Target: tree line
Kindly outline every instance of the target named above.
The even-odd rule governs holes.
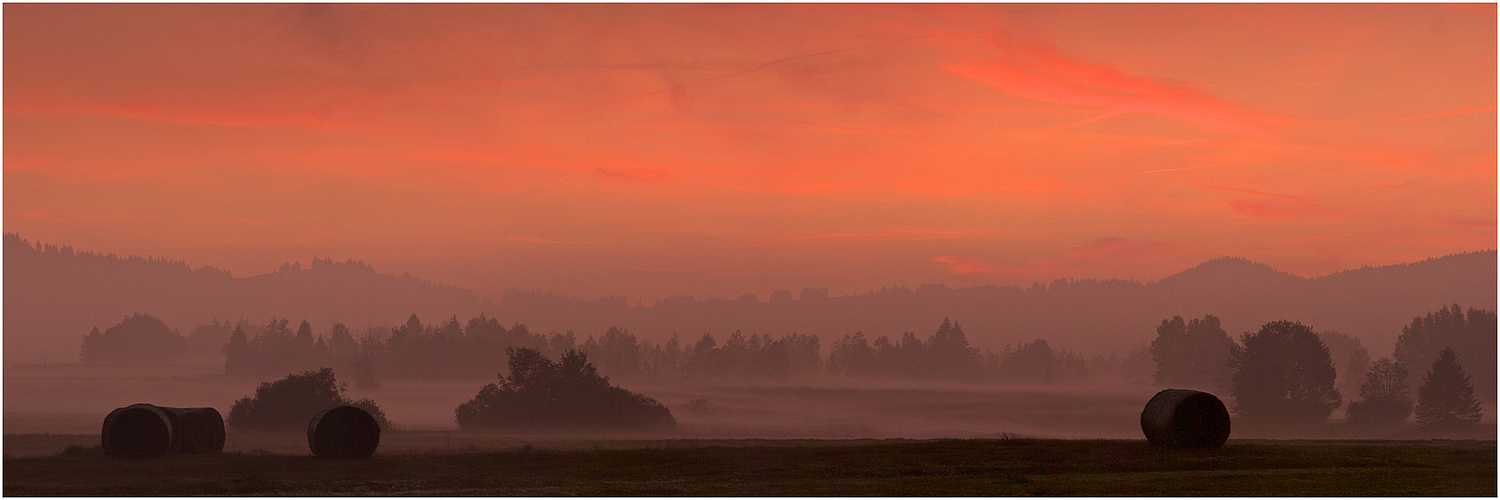
[[[825,358],[820,336],[792,333],[779,337],[735,331],[721,339],[705,333],[690,344],[675,336],[661,343],[643,339],[618,326],[580,340],[573,332],[539,334],[518,323],[509,328],[482,314],[462,323],[454,316],[438,324],[424,324],[414,313],[405,324],[389,328],[373,327],[357,332],[338,322],[320,336],[306,320],[293,327],[289,318],[273,318],[264,325],[214,320],[185,337],[150,315],[137,314],[101,333],[96,329],[83,339],[82,359],[89,363],[137,361],[172,362],[187,357],[206,358],[211,346],[223,360],[226,374],[241,376],[275,376],[328,366],[352,376],[355,385],[364,388],[378,387],[380,379],[445,379],[486,377],[504,369],[510,349],[531,349],[556,360],[572,349],[588,355],[602,373],[621,379],[780,379],[818,375],[964,381],[1080,382],[1109,376],[1129,360],[1099,356],[1092,358],[1052,347],[1043,338],[986,352],[971,346],[961,325],[947,319],[925,340],[908,331],[897,343],[884,336],[869,340],[861,331],[836,340]]]
[[[1435,402],[1441,393],[1456,401],[1449,406],[1467,408],[1473,393],[1494,394],[1496,312],[1451,305],[1415,318],[1404,328],[1391,355],[1374,361],[1356,337],[1333,331],[1316,332],[1300,323],[1273,322],[1234,341],[1213,315],[1187,320],[1177,317],[1161,321],[1150,347],[1123,357],[1085,356],[1051,347],[1044,338],[984,352],[972,346],[959,322],[946,320],[925,339],[909,332],[896,341],[855,332],[832,341],[825,358],[819,336],[793,333],[779,337],[735,331],[721,341],[708,333],[688,345],[675,336],[659,344],[616,327],[580,340],[573,332],[538,334],[517,323],[508,328],[482,314],[462,323],[455,316],[436,324],[423,324],[414,313],[402,326],[354,330],[336,323],[320,336],[306,320],[293,329],[290,320],[274,318],[263,325],[214,321],[185,337],[150,315],[137,314],[102,332],[96,328],[83,338],[80,354],[84,362],[170,361],[218,342],[227,375],[276,376],[329,366],[351,376],[359,388],[378,388],[380,379],[481,379],[505,370],[509,351],[527,348],[549,359],[562,359],[572,350],[587,355],[599,373],[620,379],[781,379],[816,375],[981,382],[1075,382],[1124,377],[1143,365],[1158,386],[1205,389],[1229,396],[1242,420],[1324,421],[1337,409],[1344,408],[1350,425],[1382,425],[1403,422],[1415,414],[1421,422],[1439,421],[1421,402],[1428,379],[1438,380],[1427,400]],[[1465,419],[1477,418],[1472,411],[1454,411]]]
[[[1308,424],[1326,421],[1335,410],[1346,404],[1346,424],[1365,427],[1397,425],[1411,417],[1424,426],[1446,428],[1473,425],[1483,416],[1474,390],[1495,392],[1496,311],[1462,308],[1455,304],[1416,318],[1402,331],[1391,356],[1372,361],[1357,339],[1334,331],[1317,333],[1299,322],[1279,321],[1268,323],[1255,333],[1245,332],[1237,343],[1222,329],[1218,318],[1212,315],[1186,321],[1179,317],[1161,321],[1149,350],[1156,365],[1155,381],[1158,386],[1196,388],[1230,394],[1237,417],[1253,424]],[[1410,388],[1420,381],[1414,398]],[[1411,380],[1411,375],[1420,375],[1422,380]]]

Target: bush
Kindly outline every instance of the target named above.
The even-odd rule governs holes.
[[[347,405],[356,406],[368,412],[386,429],[390,428],[390,423],[383,412],[372,399],[354,401],[345,396],[347,384],[337,382],[331,368],[323,368],[319,370],[289,375],[285,378],[274,382],[261,383],[254,396],[240,399],[232,405],[226,423],[230,427],[242,430],[272,430],[305,431],[312,417],[318,413],[332,406]]]
[[[586,355],[576,350],[566,350],[559,363],[549,360],[535,348],[508,348],[510,374],[501,378],[500,383],[484,385],[475,398],[455,408],[456,422],[465,429],[556,430],[657,430],[674,428],[676,423],[669,410],[655,399],[609,384],[609,379],[598,374],[595,366],[587,361]]]

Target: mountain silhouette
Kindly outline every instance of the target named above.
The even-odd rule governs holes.
[[[827,289],[805,288],[795,299],[790,291],[775,291],[766,301],[749,294],[736,299],[670,297],[648,305],[631,305],[624,296],[587,300],[544,291],[510,290],[494,302],[461,288],[379,273],[362,262],[315,259],[308,268],[289,263],[274,273],[241,278],[211,267],[192,268],[179,261],[73,252],[71,248],[28,243],[15,234],[5,234],[5,362],[77,361],[80,338],[96,326],[104,330],[134,312],[152,314],[185,334],[214,319],[263,322],[272,316],[310,321],[319,335],[335,322],[344,322],[358,332],[364,326],[401,324],[414,313],[430,324],[456,315],[461,322],[482,312],[506,324],[524,323],[534,332],[575,332],[581,339],[618,325],[641,337],[662,341],[675,334],[688,343],[707,332],[721,338],[735,330],[779,336],[794,332],[821,336],[825,348],[838,338],[861,330],[871,337],[916,332],[925,336],[946,317],[959,320],[975,346],[995,348],[1045,338],[1052,346],[1092,354],[1124,353],[1154,339],[1156,324],[1173,316],[1217,315],[1233,337],[1279,319],[1298,320],[1319,330],[1335,330],[1358,337],[1375,357],[1387,355],[1400,331],[1412,318],[1451,304],[1490,309],[1496,308],[1496,251],[1490,250],[1451,255],[1413,263],[1355,269],[1307,280],[1243,258],[1217,258],[1149,284],[1128,280],[1055,280],[1046,284],[952,288],[939,284],[885,288],[847,296],[829,296]]]
[[[1198,288],[1205,286],[1247,287],[1269,292],[1280,288],[1301,286],[1306,280],[1300,277],[1276,270],[1267,265],[1236,257],[1222,257],[1206,261],[1201,264],[1155,282],[1152,286],[1164,290],[1181,290]]]
[[[262,324],[272,316],[311,321],[320,333],[336,322],[345,322],[351,327],[402,323],[413,313],[435,320],[476,315],[496,307],[471,291],[432,283],[410,277],[381,274],[362,262],[315,259],[308,269],[293,263],[284,264],[277,272],[237,279],[230,272],[207,266],[193,269],[181,261],[77,252],[71,248],[29,243],[15,234],[4,234],[4,356],[6,365],[31,362],[78,362],[80,338],[96,326],[102,330],[137,312],[156,316],[186,336],[196,327],[216,319],[230,322],[243,318]]]

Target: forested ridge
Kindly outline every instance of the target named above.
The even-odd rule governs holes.
[[[1084,355],[1122,358],[1151,340],[1150,332],[1163,317],[1216,314],[1229,332],[1251,331],[1265,322],[1288,318],[1361,338],[1367,347],[1388,349],[1411,318],[1455,302],[1493,310],[1496,302],[1494,250],[1473,252],[1390,266],[1361,268],[1312,279],[1299,278],[1241,258],[1219,258],[1150,284],[1121,280],[1058,280],[1026,286],[987,286],[955,289],[940,285],[885,288],[847,296],[832,296],[823,288],[773,292],[765,298],[747,294],[737,299],[678,297],[634,305],[625,297],[583,300],[547,292],[511,290],[494,302],[465,289],[380,273],[362,261],[314,259],[309,266],[287,262],[278,272],[240,279],[213,267],[192,268],[181,261],[96,254],[21,240],[18,234],[5,235],[6,363],[77,360],[79,336],[137,313],[148,313],[178,328],[244,319],[261,326],[274,317],[309,321],[322,329],[339,322],[356,331],[402,325],[413,313],[431,323],[447,318],[472,318],[481,314],[507,325],[523,324],[535,334],[601,334],[615,326],[662,347],[674,336],[684,345],[710,333],[721,344],[736,330],[746,337],[818,336],[825,350],[858,331],[870,343],[882,336],[899,345],[906,332],[930,332],[947,317],[962,322],[972,345],[995,352],[1045,339],[1051,349]]]

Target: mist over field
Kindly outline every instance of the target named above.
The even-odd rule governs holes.
[[[103,329],[134,313],[152,314],[187,336],[196,328],[214,321],[263,324],[272,317],[310,322],[320,335],[337,322],[357,331],[402,325],[414,314],[427,325],[454,318],[463,323],[483,312],[508,327],[521,323],[537,334],[573,332],[579,341],[618,326],[643,339],[664,343],[675,335],[688,344],[706,332],[721,339],[733,332],[779,336],[795,332],[820,336],[825,346],[841,336],[858,332],[897,339],[907,331],[926,336],[948,317],[961,323],[973,345],[994,350],[1039,339],[1088,356],[1124,356],[1153,339],[1157,324],[1176,315],[1188,318],[1214,314],[1232,336],[1272,321],[1292,318],[1319,329],[1354,335],[1374,352],[1389,352],[1402,328],[1415,317],[1451,304],[1489,309],[1496,307],[1496,253],[1489,250],[1437,257],[1413,263],[1360,268],[1309,279],[1295,276],[1240,258],[1217,258],[1155,282],[1058,279],[1025,287],[948,287],[941,284],[888,288],[845,296],[829,296],[826,289],[814,288],[732,298],[673,297],[646,304],[631,303],[628,297],[577,298],[545,291],[512,290],[499,297],[483,297],[471,291],[407,276],[391,276],[360,262],[323,259],[285,264],[275,273],[239,278],[209,265],[196,268],[168,258],[118,257],[98,251],[25,241],[18,234],[5,235],[5,364],[76,361],[79,338],[95,327]],[[218,356],[217,346],[202,350],[209,357]]]
[[[1210,390],[1232,405],[1227,380],[1161,381],[1149,346],[1177,315],[1193,321],[1214,314],[1229,339],[1274,319],[1293,318],[1316,328],[1327,346],[1343,401],[1325,427],[1238,426],[1235,437],[1411,438],[1431,435],[1411,426],[1365,430],[1334,426],[1357,398],[1369,361],[1390,356],[1398,338],[1415,320],[1453,304],[1494,311],[1495,251],[1461,254],[1394,266],[1358,269],[1308,280],[1239,259],[1216,259],[1158,282],[1061,280],[1027,289],[998,287],[951,289],[937,284],[833,298],[816,289],[734,300],[682,298],[635,306],[622,299],[583,300],[542,292],[512,292],[494,301],[461,289],[382,274],[361,263],[316,260],[310,269],[291,264],[274,274],[243,278],[164,259],[125,258],[29,242],[5,235],[5,433],[97,433],[101,416],[115,408],[142,401],[167,406],[214,406],[223,412],[265,383],[302,371],[331,366],[351,398],[377,401],[397,431],[456,431],[455,409],[507,371],[506,348],[532,347],[552,359],[579,348],[611,383],[660,401],[675,417],[676,428],[657,432],[560,432],[559,437],[599,435],[683,438],[836,438],[1025,437],[1139,439],[1141,406],[1164,386]],[[1494,438],[1494,358],[1463,353],[1482,405],[1482,425],[1464,436]],[[158,337],[107,343],[138,325],[161,325]],[[294,444],[234,440],[229,445],[264,448]],[[1488,329],[1493,352],[1493,311],[1476,326]],[[1425,368],[1407,381],[1413,395]]]
[[[418,495],[423,496],[1495,496],[1500,324],[1496,140],[1497,9],[1495,3],[1239,4],[1050,3],[712,4],[9,3],[4,6],[3,208],[0,385],[6,496]]]

